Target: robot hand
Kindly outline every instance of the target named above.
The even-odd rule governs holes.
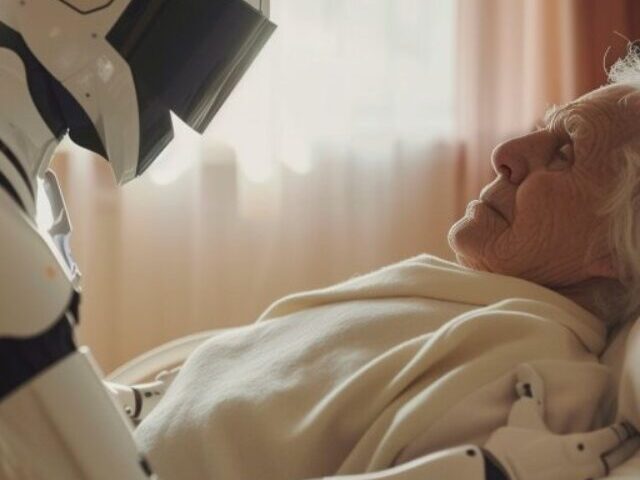
[[[544,422],[544,384],[538,374],[528,365],[523,365],[518,369],[516,390],[520,398],[515,402],[510,413],[507,426],[499,429],[491,436],[483,448],[495,457],[508,473],[511,480],[580,480],[601,478],[607,475],[609,471],[625,461],[640,447],[640,435],[630,423],[624,422],[594,432],[562,435],[551,433]]]
[[[142,384],[130,385],[125,385],[109,382],[104,382],[107,388],[121,406],[128,417],[136,424],[143,420],[157,404],[165,393],[179,372],[179,367],[168,371],[166,370],[160,373],[156,376],[154,381]]]

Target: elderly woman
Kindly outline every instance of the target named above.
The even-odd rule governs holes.
[[[640,301],[636,286],[640,280],[640,234],[635,219],[640,163],[635,136],[640,124],[640,96],[636,87],[624,85],[627,59],[612,70],[613,83],[549,113],[543,126],[532,133],[504,142],[493,151],[492,164],[497,176],[467,208],[465,215],[451,228],[449,238],[458,263],[423,255],[325,289],[293,295],[271,305],[256,324],[216,335],[192,355],[160,404],[137,430],[137,438],[162,476],[185,479],[303,479],[383,470],[444,449],[465,444],[484,445],[494,432],[506,424],[523,371],[528,383],[534,382],[547,427],[557,434],[589,431],[610,423],[615,409],[615,389],[609,371],[598,363],[610,327],[636,315]]]

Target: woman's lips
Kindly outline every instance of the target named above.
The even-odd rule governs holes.
[[[481,195],[479,202],[480,202],[485,205],[494,212],[498,215],[507,223],[509,223],[505,215],[490,201],[485,197],[484,199]]]

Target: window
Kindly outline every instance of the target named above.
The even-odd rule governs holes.
[[[161,184],[169,183],[199,158],[205,161],[217,161],[210,152],[219,150],[220,144],[234,152],[242,174],[251,181],[269,181],[278,162],[300,175],[309,172],[320,151],[331,150],[336,153],[374,162],[391,158],[398,143],[425,142],[450,134],[452,124],[455,2],[436,0],[273,0],[271,16],[278,25],[278,29],[259,57],[216,117],[202,140],[182,125],[177,125],[175,143],[150,170],[152,179]]]

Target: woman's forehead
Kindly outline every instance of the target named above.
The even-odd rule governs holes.
[[[611,85],[590,92],[567,104],[550,108],[545,115],[545,123],[550,126],[562,123],[566,127],[570,120],[573,130],[581,130],[587,135],[605,140],[605,138],[612,148],[622,142],[626,142],[632,137],[640,134],[640,90],[627,86]]]

